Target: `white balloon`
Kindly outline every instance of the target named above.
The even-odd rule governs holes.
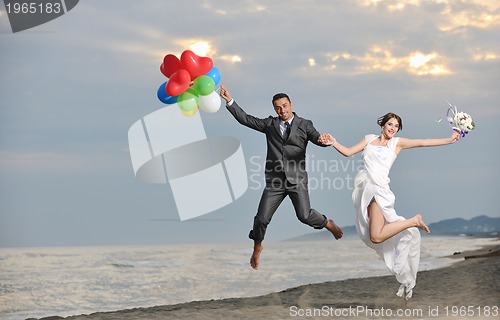
[[[218,111],[220,109],[221,105],[221,99],[219,95],[216,91],[214,91],[208,95],[204,96],[200,95],[198,98],[198,105],[201,110],[208,113],[214,113]]]

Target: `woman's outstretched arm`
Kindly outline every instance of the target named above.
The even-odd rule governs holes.
[[[346,147],[341,144],[334,138],[329,134],[322,134],[320,137],[320,142],[324,144],[325,145],[333,146],[338,152],[347,157],[351,156],[363,150],[363,149],[365,145],[365,139],[363,139],[355,145],[351,147]]]
[[[422,147],[431,147],[452,144],[460,139],[460,133],[454,131],[452,135],[448,138],[434,139],[415,139],[401,138],[399,139],[397,148],[400,150],[405,149],[415,148]]]

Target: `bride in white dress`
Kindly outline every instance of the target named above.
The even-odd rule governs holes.
[[[421,240],[418,228],[430,233],[429,229],[419,213],[409,220],[399,216],[394,209],[395,197],[389,187],[389,171],[399,152],[404,149],[445,145],[453,143],[460,139],[460,133],[454,132],[450,138],[436,139],[410,139],[395,137],[396,133],[402,129],[402,119],[394,113],[388,113],[378,119],[377,123],[383,129],[380,135],[371,134],[367,135],[357,144],[349,148],[342,145],[328,133],[322,136],[323,143],[331,145],[340,153],[345,156],[351,156],[362,151],[364,165],[355,178],[354,187],[352,198],[357,214],[356,228],[359,236],[367,246],[374,249],[384,261],[389,270],[393,273],[401,284],[397,295],[408,300],[412,295],[412,290],[415,285],[420,256],[420,244]]]

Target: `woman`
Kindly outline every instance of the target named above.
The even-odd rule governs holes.
[[[357,144],[349,148],[337,142],[335,138],[328,134],[322,135],[322,142],[332,146],[340,153],[345,156],[351,156],[362,151],[364,165],[355,178],[352,200],[357,212],[357,221],[356,226],[358,234],[366,245],[374,249],[382,258],[391,272],[395,274],[401,285],[397,293],[399,297],[403,296],[408,300],[412,295],[412,290],[415,285],[420,255],[420,234],[417,227],[429,233],[431,232],[419,214],[408,220],[398,215],[394,209],[395,197],[389,187],[389,171],[394,161],[401,150],[405,149],[446,145],[456,142],[460,137],[459,132],[454,132],[450,138],[436,139],[410,139],[395,137],[396,133],[402,129],[402,119],[394,113],[388,113],[378,119],[377,123],[382,130],[380,135],[368,134]]]

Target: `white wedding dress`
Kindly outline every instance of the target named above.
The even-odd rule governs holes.
[[[369,220],[367,208],[372,199],[376,201],[388,223],[406,219],[398,215],[394,209],[395,197],[389,187],[389,171],[396,158],[395,149],[399,138],[394,137],[388,141],[387,146],[375,146],[370,144],[379,136],[371,134],[365,137],[365,147],[362,153],[364,165],[355,178],[354,188],[352,196],[353,203],[356,209],[357,217],[356,228],[359,236],[367,246],[374,249],[384,261],[389,270],[394,274],[401,285],[397,293],[400,297],[404,295],[407,300],[412,297],[412,290],[415,286],[420,257],[420,248],[421,238],[419,230],[414,227],[405,230],[379,244],[370,241]]]

